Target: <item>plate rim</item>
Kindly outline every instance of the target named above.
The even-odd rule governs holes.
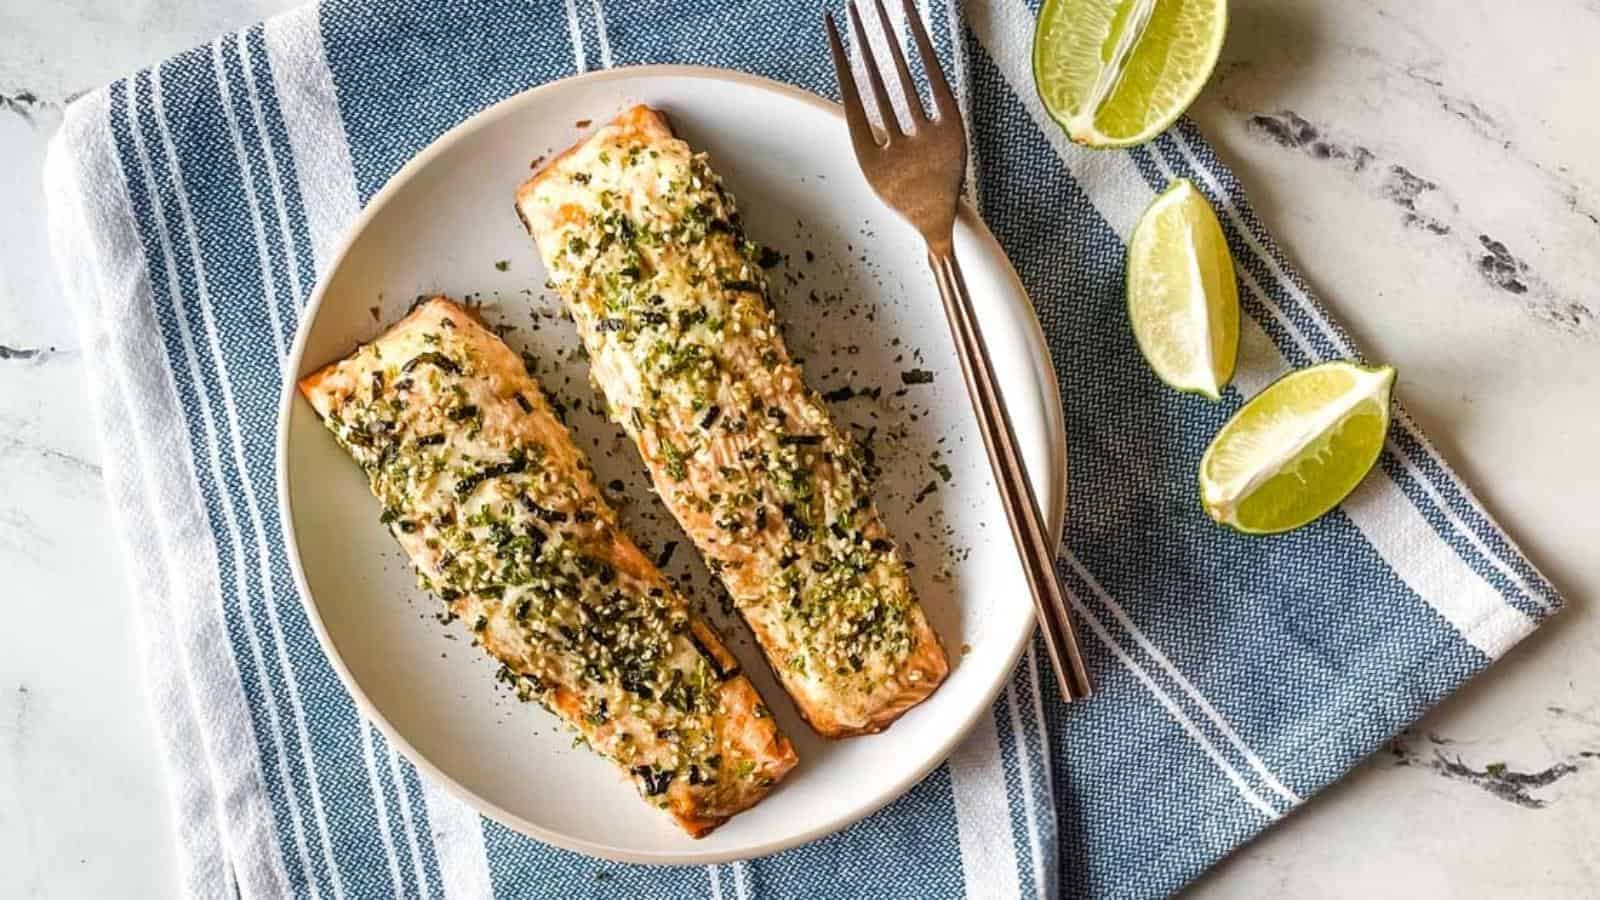
[[[816,827],[740,849],[645,853],[564,835],[522,818],[462,784],[434,764],[390,723],[360,686],[335,646],[303,570],[289,484],[289,422],[297,395],[296,385],[312,326],[321,311],[332,276],[339,271],[359,237],[390,201],[426,166],[460,140],[545,95],[579,84],[658,77],[699,78],[777,94],[843,120],[842,106],[797,86],[741,71],[701,65],[666,64],[623,66],[573,75],[530,87],[492,104],[451,127],[406,162],[373,195],[344,230],[323,274],[318,277],[297,321],[295,338],[283,365],[274,446],[278,501],[287,559],[301,603],[321,649],[364,719],[379,728],[387,740],[424,774],[474,810],[526,836],[555,847],[617,862],[678,866],[718,864],[766,856],[807,844],[842,830],[893,803],[943,763],[972,730],[1008,682],[1036,629],[1032,623],[1013,637],[1003,677],[996,679],[926,762],[896,782],[875,801]],[[1047,485],[1047,523],[1056,546],[1062,541],[1067,501],[1067,449],[1060,385],[1054,374],[1049,346],[1028,292],[1002,246],[965,197],[959,203],[958,217],[987,252],[1004,262],[1003,274],[1021,296],[1029,299],[1023,337],[1031,347],[1035,380],[1040,383],[1049,443],[1047,467],[1058,481]]]

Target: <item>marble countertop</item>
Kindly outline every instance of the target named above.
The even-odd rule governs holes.
[[[1504,525],[1571,600],[1571,609],[1341,782],[1206,876],[1189,895],[1208,898],[1273,896],[1592,897],[1600,862],[1600,620],[1590,605],[1600,588],[1600,473],[1594,463],[1600,432],[1600,117],[1593,115],[1600,16],[1598,0],[1547,0],[1523,5],[1462,0],[1234,0],[1230,35],[1217,76],[1192,113],[1249,189],[1257,209],[1306,276],[1373,358],[1399,366],[1403,400]],[[87,407],[76,329],[47,258],[40,179],[45,144],[71,97],[128,71],[293,4],[284,0],[63,0],[38,10],[0,0],[0,157],[8,214],[0,218],[0,573],[8,622],[0,642],[0,897],[168,897],[175,891],[171,814],[130,630],[135,626],[99,473],[100,449]],[[46,644],[31,625],[44,621],[56,637]]]

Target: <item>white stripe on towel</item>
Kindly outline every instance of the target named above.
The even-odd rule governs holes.
[[[150,193],[157,233],[165,263],[169,299],[176,306],[182,307],[175,258],[159,195],[155,190],[154,179],[138,119],[135,78],[126,79],[125,95],[130,134],[146,189]],[[288,768],[286,751],[277,737],[283,730],[274,694],[263,684],[261,694],[265,703],[279,777],[287,793],[294,842],[313,898],[318,896],[300,808],[302,804]],[[259,678],[265,665],[245,578],[245,565],[235,565],[235,584],[254,666]],[[206,409],[201,418],[207,459],[213,481],[222,484],[219,442],[211,416]],[[198,385],[201,381],[198,361],[185,319],[180,310],[177,320],[190,379]],[[230,500],[224,500],[229,506],[225,515],[230,547],[235,559],[243,559],[242,540]],[[172,422],[182,422],[182,414],[176,412]],[[233,761],[224,759],[218,762],[219,766],[230,765]],[[169,368],[163,359],[158,363],[164,371]],[[200,527],[206,527],[201,513]]]
[[[326,271],[347,227],[359,213],[361,205],[354,168],[323,46],[317,8],[311,4],[270,21],[265,28],[265,41],[306,216],[312,236],[314,257],[318,273]],[[431,840],[445,890],[452,900],[475,900],[493,895],[481,817],[460,800],[419,772],[430,830],[418,840]]]
[[[580,74],[586,71],[584,43],[581,32],[581,26],[575,0],[565,0],[569,31],[575,62],[575,71]]]
[[[319,6],[310,3],[267,22],[263,29],[263,40],[271,70],[279,109],[285,126],[312,247],[312,254],[317,273],[327,270],[349,224],[360,211],[360,201],[350,149],[320,31]],[[270,142],[264,143],[271,160]]]
[[[247,513],[257,545],[256,562],[265,597],[263,602],[290,701],[290,710],[301,748],[315,822],[328,863],[335,900],[344,898],[343,886],[326,819],[298,681],[288,656],[278,614],[267,550],[266,530],[256,499],[257,493],[238,437],[242,434],[225,357],[221,350],[203,260],[177,154],[166,118],[159,66],[150,74],[152,111],[160,136],[195,275],[198,294],[198,307],[205,330],[206,340],[216,371],[230,437],[226,438],[241,480]],[[190,352],[197,352],[193,337],[184,325],[181,329]],[[234,519],[230,500],[230,528]],[[158,189],[151,178],[152,195]],[[224,483],[218,470],[218,484]],[[163,249],[172,252],[169,242]],[[204,412],[209,422],[209,409]]]
[[[614,64],[608,37],[606,21],[603,7],[602,0],[590,0],[594,12],[602,65],[605,68],[611,68]]]
[[[973,729],[948,760],[966,896],[970,900],[1011,900],[1020,895],[1018,864],[1012,839],[1011,819],[996,723],[992,712],[980,716]]]
[[[238,55],[257,137],[264,158],[278,226],[283,239],[285,261],[293,302],[297,306],[304,301],[305,295],[302,290],[302,277],[296,246],[298,242],[289,223],[284,188],[280,175],[275,146],[268,132],[253,67],[247,32],[239,32],[236,36]],[[267,30],[263,28],[263,43],[270,48],[267,39]],[[284,108],[280,99],[280,112]],[[338,136],[343,136],[342,127]],[[268,69],[273,68],[269,60]],[[313,251],[313,265],[316,257]]]
[[[242,191],[245,197],[255,237],[259,266],[263,281],[265,305],[271,326],[276,353],[280,366],[286,355],[285,332],[278,311],[276,278],[271,263],[261,211],[256,197],[254,172],[250,163],[233,106],[233,99],[223,62],[222,41],[219,37],[210,46],[215,79],[219,88],[221,104],[238,164]],[[286,253],[292,258],[292,247],[286,243]]]
[[[483,820],[475,811],[424,774],[418,773],[431,831],[430,837],[434,845],[444,891],[450,900],[478,900],[494,896],[483,833]]]

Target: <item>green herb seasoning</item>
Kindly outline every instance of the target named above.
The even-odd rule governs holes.
[[[653,140],[648,155],[630,152],[633,133],[617,128],[609,150],[597,146],[561,162],[591,176],[586,184],[550,178],[522,206],[556,287],[576,319],[610,414],[636,442],[654,475],[657,489],[723,582],[734,605],[755,624],[791,693],[837,702],[841,719],[863,723],[924,677],[929,689],[943,674],[942,655],[912,592],[905,563],[889,540],[868,494],[870,458],[830,422],[822,397],[807,388],[797,362],[787,354],[768,296],[767,268],[782,264],[783,257],[746,236],[738,209],[705,158],[677,140]],[[902,376],[908,385],[931,382],[932,372],[911,369]],[[829,395],[838,402],[862,393],[846,388]]]
[[[527,399],[537,391],[510,350],[453,306],[435,301],[412,322],[357,352],[320,385],[326,426],[367,473],[371,489],[384,505],[380,520],[409,552],[421,584],[445,603],[441,620],[465,619],[475,640],[503,662],[498,678],[521,699],[553,704],[553,690],[576,699],[578,713],[560,708],[584,741],[630,771],[649,770],[639,787],[648,797],[665,796],[680,782],[715,806],[721,786],[686,782],[689,771],[708,771],[727,740],[719,729],[723,673],[706,647],[692,634],[687,606],[648,564],[639,573],[636,553],[617,556],[616,521],[586,465],[555,465],[572,457],[543,443],[553,435],[565,439],[560,427],[536,422],[550,413]],[[358,389],[339,389],[345,371],[361,374]],[[568,242],[580,252],[599,242],[597,235]]]

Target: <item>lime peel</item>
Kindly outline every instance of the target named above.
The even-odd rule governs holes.
[[[1369,472],[1380,454],[1388,427],[1390,396],[1396,373],[1392,367],[1367,368],[1337,360],[1289,374],[1255,396],[1220,431],[1200,461],[1200,490],[1204,509],[1215,521],[1249,533],[1271,533],[1289,530],[1316,519],[1341,502]],[[1240,509],[1272,481],[1287,474],[1299,482],[1278,490],[1271,507],[1247,522]],[[1335,447],[1342,431],[1361,414],[1376,413],[1379,418],[1354,437],[1356,443]],[[1340,378],[1349,381],[1337,392],[1325,397],[1314,396],[1323,383]],[[1315,467],[1315,479],[1305,476],[1306,467]],[[1331,458],[1344,453],[1346,460]]]
[[[1222,228],[1208,202],[1189,180],[1179,179],[1154,200],[1138,222],[1128,244],[1127,279],[1128,314],[1137,345],[1156,376],[1174,388],[1217,400],[1233,374],[1237,351],[1239,327],[1239,305],[1233,264]]]
[[[1037,92],[1046,109],[1074,142],[1093,148],[1125,147],[1145,143],[1169,127],[1195,99],[1215,67],[1226,30],[1227,0],[1045,0],[1038,16],[1033,45],[1033,69]]]

